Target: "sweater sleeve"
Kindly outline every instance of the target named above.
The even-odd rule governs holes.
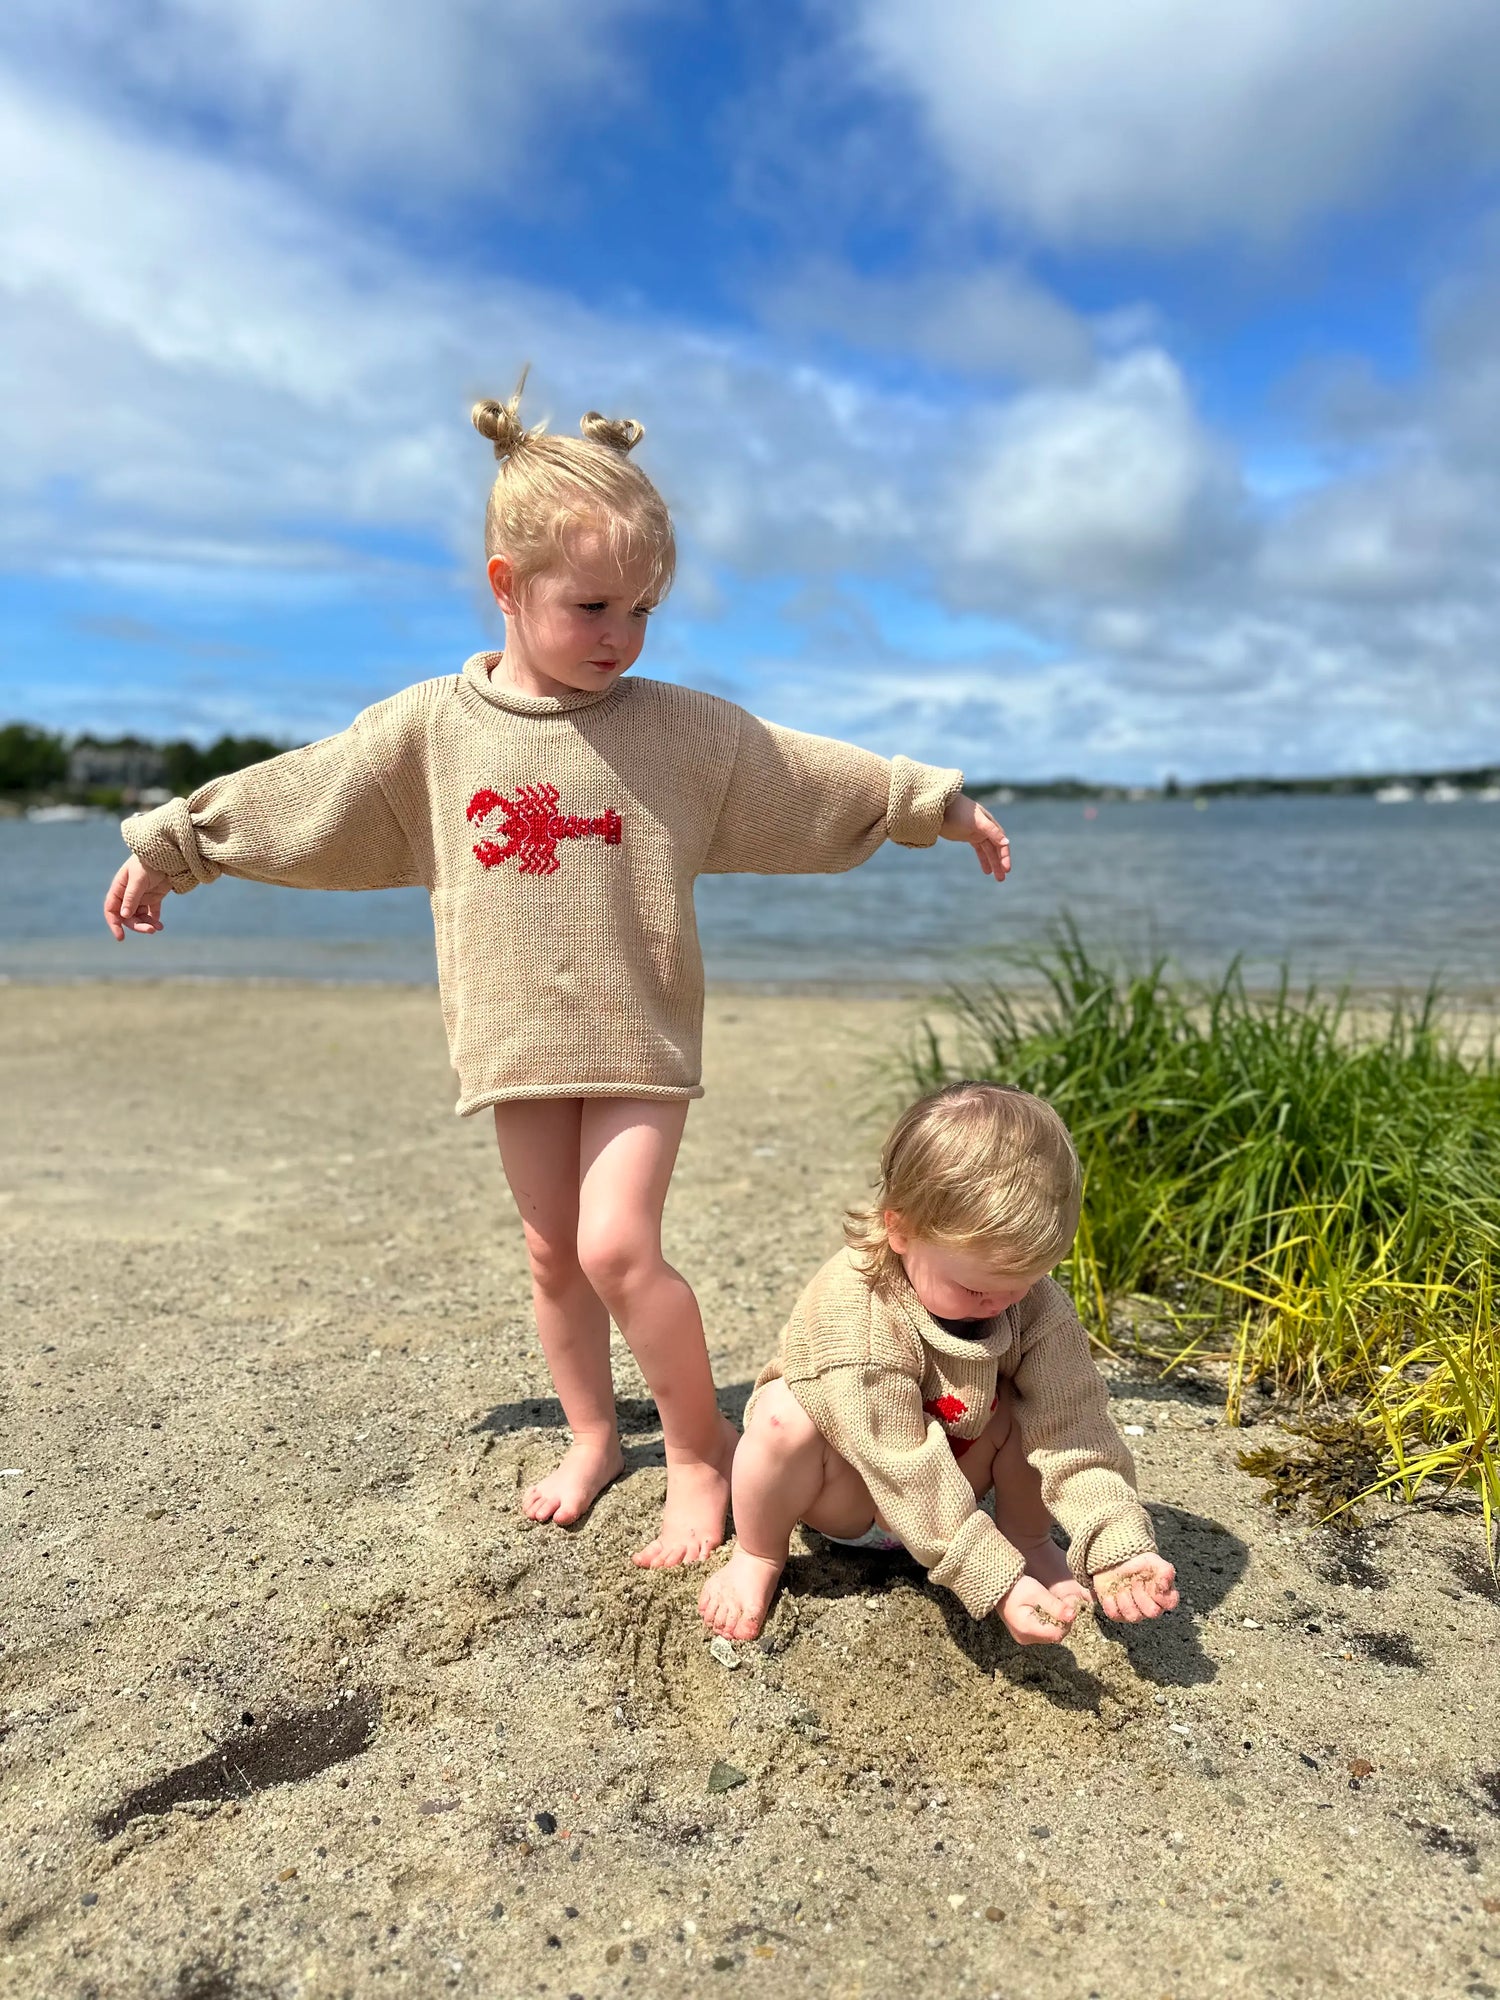
[[[1066,1292],[1052,1279],[1043,1279],[1016,1308],[1022,1355],[1012,1381],[1017,1394],[1016,1414],[1026,1455],[1041,1477],[1043,1502],[1070,1537],[1069,1564],[1077,1580],[1086,1584],[1090,1575],[1156,1547],[1151,1520],[1137,1497],[1133,1459],[1109,1415],[1107,1386],[1090,1356],[1087,1338]]]
[[[742,713],[733,764],[702,869],[707,873],[827,873],[845,871],[864,861],[886,839],[913,848],[934,844],[949,800],[961,787],[963,773],[924,765],[900,756],[890,760],[842,742],[781,727]]]
[[[787,1383],[823,1437],[860,1473],[882,1518],[928,1572],[931,1582],[952,1589],[973,1618],[987,1617],[1023,1573],[1025,1560],[982,1509],[957,1463],[942,1425],[923,1411],[921,1382],[894,1369],[866,1363],[828,1369]]]
[[[223,874],[302,888],[355,890],[414,885],[422,881],[407,838],[370,767],[356,723],[342,733],[210,781],[193,794],[124,821],[121,831],[140,861],[168,877],[175,892],[184,893]]]

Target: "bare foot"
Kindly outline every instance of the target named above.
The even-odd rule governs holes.
[[[1094,1604],[1093,1594],[1073,1578],[1064,1552],[1049,1535],[1044,1540],[1022,1549],[1027,1574],[1050,1590],[1056,1597],[1077,1603],[1080,1608]]]
[[[701,1561],[724,1541],[724,1527],[730,1492],[730,1473],[739,1433],[727,1419],[722,1421],[719,1448],[713,1460],[678,1460],[668,1463],[666,1496],[659,1535],[631,1557],[636,1566],[657,1568]]]
[[[780,1561],[758,1557],[737,1546],[726,1565],[706,1580],[697,1603],[701,1618],[714,1632],[734,1641],[750,1641],[760,1633],[785,1565]]]
[[[521,1503],[523,1513],[531,1520],[566,1526],[575,1523],[589,1509],[602,1490],[623,1474],[624,1462],[617,1436],[575,1439],[558,1466],[550,1474],[526,1490]]]

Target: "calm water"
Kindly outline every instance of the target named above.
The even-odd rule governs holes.
[[[1090,942],[1138,957],[1159,949],[1187,974],[1209,974],[1238,952],[1256,977],[1288,957],[1299,975],[1368,985],[1423,984],[1436,974],[1450,990],[1490,994],[1500,987],[1500,804],[1379,806],[1363,799],[1218,801],[1201,812],[1185,801],[1102,806],[1090,821],[1077,803],[1012,804],[1002,815],[1013,842],[1015,873],[1002,888],[983,879],[970,852],[945,843],[927,854],[885,848],[861,869],[840,878],[706,878],[698,888],[699,923],[711,978],[773,982],[926,983],[1007,971],[1067,910]],[[103,892],[124,851],[113,821],[52,825],[0,820],[0,975],[39,980],[107,976],[257,977],[424,982],[436,979],[427,900],[417,890],[344,895],[290,891],[227,879],[167,905],[165,934],[115,945],[98,916]]]

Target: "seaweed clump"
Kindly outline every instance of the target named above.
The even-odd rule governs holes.
[[[1347,1531],[1360,1526],[1356,1503],[1367,1495],[1379,1476],[1381,1457],[1380,1448],[1357,1421],[1345,1420],[1287,1426],[1303,1443],[1286,1449],[1269,1445],[1237,1453],[1240,1468],[1267,1483],[1266,1501],[1279,1514],[1290,1515],[1306,1504],[1320,1521]]]

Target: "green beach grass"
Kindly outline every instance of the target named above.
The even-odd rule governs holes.
[[[1161,1356],[1171,1366],[1210,1353],[1228,1362],[1227,1413],[1237,1418],[1247,1384],[1351,1413],[1352,1434],[1368,1448],[1366,1491],[1472,1490],[1479,1498],[1493,1561],[1500,1507],[1500,1361],[1493,1297],[1500,1258],[1500,1070],[1493,1041],[1477,1055],[1463,1046],[1460,1021],[1445,1015],[1437,994],[1379,1002],[1311,989],[1248,992],[1235,965],[1211,986],[1172,984],[1163,961],[1134,974],[1099,960],[1070,927],[1026,963],[1042,990],[955,990],[947,1033],[926,1021],[905,1061],[905,1077],[925,1089],[965,1075],[1018,1084],[1048,1099],[1069,1122],[1087,1179],[1083,1223],[1064,1277],[1096,1338],[1110,1346],[1113,1308],[1130,1297],[1150,1299],[1174,1334]]]

